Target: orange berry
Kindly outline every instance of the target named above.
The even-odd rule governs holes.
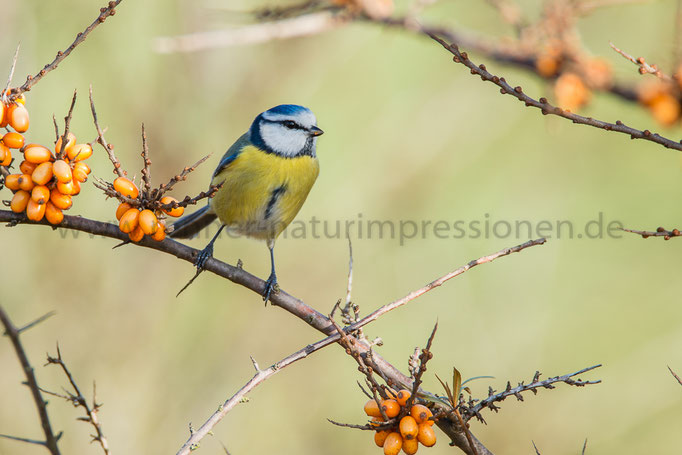
[[[428,419],[433,415],[430,409],[423,405],[419,404],[416,404],[411,407],[410,414],[415,420],[419,424],[426,423],[430,425],[434,425],[434,421]]]
[[[20,164],[19,168],[21,172],[21,173],[31,175],[37,166],[37,164],[36,163],[32,163],[25,160],[20,163]]]
[[[10,149],[1,142],[0,143],[0,165],[3,166],[8,166],[11,164],[12,158],[12,154]]]
[[[413,455],[417,453],[418,449],[419,443],[418,439],[414,438],[415,439],[403,439],[403,443],[402,448],[403,452],[407,455]]]
[[[22,93],[16,97],[14,101],[23,105],[27,104],[26,103],[26,98],[24,93]]]
[[[26,209],[26,214],[29,220],[34,221],[41,221],[45,214],[46,208],[46,204],[39,204],[32,199],[31,198],[28,202]]]
[[[31,175],[33,182],[38,185],[45,185],[52,179],[53,175],[53,163],[48,161],[40,164],[36,167],[34,171]]]
[[[116,211],[116,216],[117,220],[120,220],[124,213],[133,207],[129,203],[125,202],[122,202],[118,207]]]
[[[557,74],[560,64],[560,55],[553,53],[546,52],[537,56],[535,63],[535,66],[539,74],[544,77],[551,77]]]
[[[28,144],[24,149],[24,154],[25,160],[31,163],[39,164],[50,160],[52,157],[51,153],[49,149],[41,145],[35,144]]]
[[[416,421],[413,417],[408,415],[404,417],[400,420],[399,427],[400,432],[404,439],[416,439],[418,432],[418,425]]]
[[[140,212],[135,208],[131,208],[124,213],[121,217],[119,221],[119,227],[122,232],[126,233],[130,233],[136,229],[138,225],[139,216]]]
[[[563,73],[556,81],[554,87],[554,91],[558,106],[572,111],[576,110],[588,102],[590,97],[590,92],[580,77],[573,73]]]
[[[398,393],[397,392],[396,399],[401,406],[405,406],[407,402],[411,395],[411,392],[405,389],[401,389]]]
[[[69,132],[67,136],[67,142],[64,148],[64,155],[67,155],[71,151],[72,151],[74,147],[76,142],[76,138],[73,133]],[[55,145],[55,153],[58,154],[61,152],[62,141],[63,135],[60,135]]]
[[[59,190],[55,188],[56,189],[52,189],[50,196],[50,202],[56,207],[62,210],[68,210],[72,205],[72,200],[71,196],[66,194],[62,194]]]
[[[13,191],[16,191],[20,189],[19,183],[19,179],[21,176],[21,174],[10,174],[5,177],[5,179],[4,186]]]
[[[32,190],[35,185],[31,177],[31,175],[23,174],[19,177],[18,181],[20,189],[28,192]]]
[[[72,149],[68,151],[68,158],[73,161],[80,161],[88,159],[92,155],[93,151],[91,145],[86,143],[84,144],[76,144]]]
[[[53,172],[58,181],[65,183],[67,183],[71,181],[73,177],[71,169],[69,165],[66,161],[62,160],[58,160],[53,163]]]
[[[130,240],[137,243],[137,242],[141,241],[145,234],[144,233],[141,227],[138,225],[133,231],[129,233],[129,236]]]
[[[133,182],[125,177],[119,177],[113,181],[114,189],[120,193],[121,195],[129,197],[133,199],[137,198],[139,194],[139,190]]]
[[[420,423],[418,429],[418,433],[417,438],[420,443],[427,447],[430,447],[436,444],[436,437],[435,432],[431,425],[424,423]]]
[[[0,114],[0,127],[4,128],[8,124],[9,116],[8,112],[8,108],[5,104],[0,102],[0,111],[2,111],[2,114]]]
[[[605,60],[598,58],[594,58],[588,60],[581,65],[582,71],[589,86],[596,89],[608,89],[612,84],[613,80],[611,65]]]
[[[402,438],[399,433],[395,432],[391,432],[385,439],[383,447],[385,455],[397,455],[400,451],[402,447],[403,442]]]
[[[379,447],[383,447],[385,441],[387,437],[390,433],[390,431],[386,430],[382,430],[380,431],[376,431],[374,437],[375,444]]]
[[[364,406],[364,410],[367,415],[373,417],[382,417],[381,412],[380,412],[378,403],[373,399],[369,399]]]
[[[155,214],[149,209],[141,210],[138,221],[140,227],[145,234],[150,235],[154,234],[158,228],[158,220]]]
[[[65,195],[73,195],[77,194],[75,191],[75,187],[76,181],[72,180],[71,182],[65,183],[61,182],[57,182],[57,188],[59,192]]]
[[[31,197],[34,202],[41,205],[45,204],[49,201],[50,197],[50,190],[46,186],[42,185],[38,185],[33,188],[31,193]]]
[[[649,108],[656,121],[666,126],[670,126],[674,124],[680,116],[680,103],[674,96],[666,92],[667,93],[662,93],[655,97],[649,104]]]
[[[2,137],[2,141],[6,146],[10,148],[19,149],[23,147],[25,140],[23,135],[16,132],[8,132]]]
[[[390,399],[381,401],[381,405],[383,410],[387,417],[392,418],[397,416],[400,412],[400,406],[396,400]]]
[[[159,220],[156,232],[151,236],[152,239],[156,241],[162,241],[166,238],[165,225],[160,221]]]
[[[28,111],[24,105],[20,103],[17,103],[10,106],[7,112],[9,125],[16,131],[19,133],[22,133],[27,131],[29,127],[29,115]]]
[[[81,190],[80,182],[76,180],[73,180],[69,183],[72,183],[73,187],[72,193],[70,194],[74,196],[79,194]]]
[[[182,207],[178,207],[173,209],[167,210],[162,210],[168,215],[174,217],[181,217],[184,212],[184,208]],[[169,204],[173,202],[179,202],[174,198],[169,196],[165,196],[161,198],[160,202],[163,204]]]
[[[83,162],[79,162],[81,161],[75,163],[72,173],[74,179],[75,179],[82,183],[87,181],[87,177],[90,172],[90,168]]]
[[[46,206],[45,217],[51,225],[55,225],[59,224],[63,221],[64,217],[62,210],[58,208],[53,204],[51,202],[47,202]]]
[[[11,201],[10,206],[11,210],[16,213],[22,213],[26,208],[28,203],[31,198],[29,192],[22,190],[18,190],[14,195]]]
[[[79,161],[74,164],[74,170],[78,169],[82,171],[87,175],[91,174],[91,170],[90,168],[85,162]]]

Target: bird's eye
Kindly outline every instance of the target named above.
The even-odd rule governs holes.
[[[288,121],[284,121],[283,124],[284,126],[290,129],[294,129],[298,128],[298,126],[294,121],[286,120]]]

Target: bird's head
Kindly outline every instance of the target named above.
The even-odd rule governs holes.
[[[304,155],[315,156],[316,138],[324,132],[317,127],[315,115],[307,108],[297,105],[279,105],[268,110],[257,116],[250,129],[251,140],[253,144],[265,151],[287,157],[294,157]]]

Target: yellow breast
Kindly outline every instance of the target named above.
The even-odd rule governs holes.
[[[241,234],[272,241],[290,224],[302,206],[319,173],[319,165],[316,158],[309,156],[287,158],[264,152],[253,146],[246,146],[234,161],[213,178],[212,184],[224,184],[210,201],[210,205],[222,223]]]

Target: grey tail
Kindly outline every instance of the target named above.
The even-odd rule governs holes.
[[[207,205],[202,208],[188,215],[182,217],[172,225],[173,230],[169,235],[173,238],[190,238],[195,235],[215,220],[217,216],[209,210],[211,208]]]

